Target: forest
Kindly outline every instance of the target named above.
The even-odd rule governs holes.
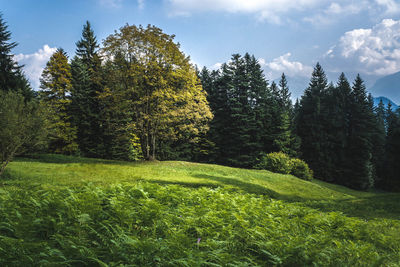
[[[18,44],[12,42],[6,23],[2,18],[0,27],[1,49],[1,128],[2,172],[15,155],[35,151],[108,159],[135,160],[183,160],[218,164],[255,169],[269,152],[281,152],[293,158],[300,158],[308,164],[315,178],[357,189],[379,188],[389,190],[400,190],[400,183],[398,162],[400,158],[400,112],[380,103],[376,108],[359,75],[351,84],[342,72],[336,83],[328,82],[322,66],[317,63],[302,97],[293,104],[284,73],[278,84],[266,80],[261,67],[254,56],[236,54],[218,70],[198,69],[190,63],[190,58],[182,53],[173,36],[154,26],[126,25],[106,38],[101,46],[89,22],[84,25],[81,39],[76,42],[76,52],[71,59],[61,47],[51,56],[42,74],[40,91],[32,90],[19,65],[14,60],[10,50]]]

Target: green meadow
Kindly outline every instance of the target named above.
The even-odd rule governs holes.
[[[0,181],[0,266],[7,266],[353,266],[400,266],[400,194],[380,192],[361,192],[315,180],[305,181],[292,176],[273,173],[263,170],[250,170],[213,165],[175,161],[131,163],[54,155],[38,155],[31,158],[19,158],[11,163]]]

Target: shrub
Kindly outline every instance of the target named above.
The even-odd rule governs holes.
[[[260,162],[256,167],[260,169],[265,169],[273,172],[285,174],[291,174],[299,178],[306,180],[311,180],[313,176],[313,172],[309,167],[307,163],[297,158],[291,158],[286,154],[282,152],[274,152],[263,156]]]
[[[312,171],[309,167],[307,163],[297,158],[294,158],[290,160],[291,169],[290,174],[291,174],[295,176],[304,180],[311,180],[313,176],[313,172]]]
[[[285,174],[289,174],[291,170],[290,157],[284,153],[282,152],[274,152],[266,155],[262,157],[260,164],[259,163],[258,168],[263,169],[265,169],[274,172]]]

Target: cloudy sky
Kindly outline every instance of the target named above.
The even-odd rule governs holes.
[[[359,72],[370,87],[376,78],[396,72],[400,70],[400,0],[360,0],[356,1],[296,0],[137,0],[0,0],[0,10],[12,33],[12,39],[20,44],[14,49],[17,61],[25,65],[25,72],[35,88],[39,86],[39,78],[43,67],[57,47],[63,47],[72,58],[75,50],[75,42],[79,40],[83,25],[87,19],[91,22],[97,36],[100,41],[125,24],[152,24],[162,28],[167,34],[174,34],[182,49],[200,67],[216,68],[228,60],[233,53],[243,54],[248,52],[258,58],[269,80],[277,79],[283,71],[296,82],[308,79],[316,62],[320,62],[330,78],[335,81],[339,72],[344,72],[351,78]]]

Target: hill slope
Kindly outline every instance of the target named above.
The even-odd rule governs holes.
[[[112,266],[127,264],[142,266],[224,266],[228,264],[246,266],[285,265],[290,266],[331,265],[335,266],[376,265],[394,266],[400,264],[400,213],[399,206],[400,194],[361,192],[317,181],[309,182],[290,176],[271,173],[267,171],[249,170],[212,165],[183,162],[156,162],[132,163],[47,155],[34,159],[19,159],[11,164],[3,180],[0,192],[0,265],[48,265],[69,266],[73,265]]]

